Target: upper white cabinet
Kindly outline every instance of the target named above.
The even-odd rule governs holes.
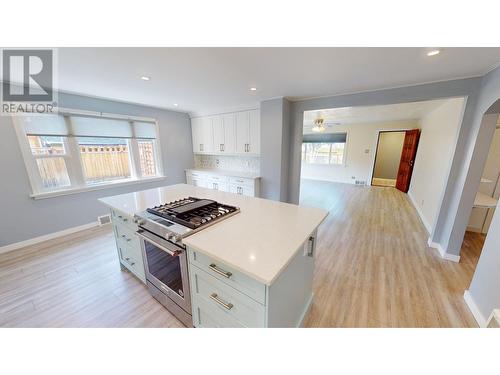
[[[193,148],[194,153],[210,154],[257,155],[260,153],[260,114],[259,110],[252,110],[207,117],[195,118],[191,119],[192,126]]]
[[[253,111],[238,112],[236,115],[236,149],[239,154],[260,154],[260,114],[258,110],[251,110]]]
[[[214,149],[215,153],[224,154],[235,154],[235,114],[227,114],[222,116],[216,116],[212,117],[213,134],[214,144]]]
[[[193,151],[195,153],[205,153],[210,154],[214,152],[214,146],[212,118],[192,118],[191,121],[192,129]]]

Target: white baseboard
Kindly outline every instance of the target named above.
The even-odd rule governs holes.
[[[431,233],[432,229],[431,227],[425,218],[423,214],[420,209],[420,208],[412,194],[409,191],[407,194],[410,200],[417,212],[421,221],[428,233],[429,234]]]
[[[25,247],[29,246],[63,236],[84,230],[94,227],[98,226],[98,222],[94,222],[86,224],[79,226],[70,228],[60,231],[37,237],[27,240],[15,243],[0,247],[0,254],[5,253]]]
[[[457,264],[460,260],[460,256],[458,255],[450,254],[445,251],[442,247],[440,243],[432,242],[432,240],[429,236],[428,242],[428,246],[432,248],[437,249],[440,255],[443,259],[455,262],[457,262]]]
[[[469,309],[473,315],[479,326],[479,327],[483,328],[487,326],[487,322],[477,306],[470,293],[467,289],[464,293],[464,299]]]

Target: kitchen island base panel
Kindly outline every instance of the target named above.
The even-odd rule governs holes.
[[[309,247],[315,245],[307,240],[303,247],[306,251],[301,248],[289,264],[272,285],[268,287],[267,298],[268,311],[267,312],[267,327],[300,327],[312,300],[314,265],[314,258],[307,253]],[[312,254],[313,256],[315,251],[313,247]],[[316,234],[311,235],[314,239]]]

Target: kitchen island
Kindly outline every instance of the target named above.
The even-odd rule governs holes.
[[[317,228],[328,214],[323,210],[239,195],[183,184],[169,186],[99,199],[110,207],[122,265],[131,270],[144,282],[144,272],[140,269],[146,263],[139,258],[140,246],[137,238],[130,238],[134,229],[133,217],[146,209],[188,197],[194,197],[213,200],[240,208],[240,212],[186,237],[182,241],[187,253],[192,317],[192,324],[197,327],[296,327],[301,325],[313,299],[312,284],[314,265],[314,255]],[[126,250],[126,257],[122,256],[121,248]]]

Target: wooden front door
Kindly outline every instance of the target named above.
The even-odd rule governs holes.
[[[407,193],[409,189],[416,154],[420,133],[419,129],[412,130],[406,131],[400,163],[397,177],[396,186],[397,189],[405,193]]]

